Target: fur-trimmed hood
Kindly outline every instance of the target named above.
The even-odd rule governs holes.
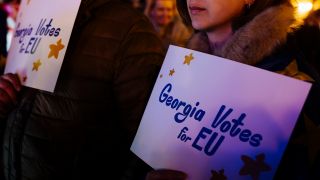
[[[192,49],[207,53],[212,53],[215,55],[219,56],[239,62],[247,64],[254,65],[258,63],[265,57],[269,55],[279,46],[286,42],[288,33],[292,30],[292,27],[297,21],[294,14],[294,8],[286,4],[277,6],[271,7],[267,9],[258,15],[251,21],[236,31],[226,42],[219,50],[211,49],[209,43],[207,35],[203,32],[199,32],[193,35],[189,42],[187,46]]]

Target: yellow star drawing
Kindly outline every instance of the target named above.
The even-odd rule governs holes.
[[[27,4],[28,6],[31,0],[27,0]]]
[[[170,71],[169,76],[173,76],[173,75],[175,72],[175,70],[173,69],[171,70]]]
[[[63,49],[65,46],[61,43],[62,39],[59,39],[57,42],[57,44],[52,44],[48,47],[50,47],[50,51],[48,55],[48,58],[52,57],[53,55],[55,59],[57,59],[59,54],[59,51]]]
[[[190,55],[185,56],[185,59],[183,64],[191,65],[190,64],[190,63],[194,58],[192,53],[190,53]]]
[[[38,69],[41,65],[42,64],[39,58],[37,61],[33,62],[33,66],[32,71],[38,71]]]

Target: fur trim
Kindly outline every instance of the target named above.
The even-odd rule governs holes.
[[[239,62],[247,64],[253,65],[257,63],[265,57],[269,55],[280,45],[284,44],[287,39],[287,34],[291,31],[292,27],[291,26],[297,22],[294,15],[294,8],[286,4],[268,8],[264,11],[258,15],[251,21],[236,31],[226,42],[221,49],[217,50],[211,50],[216,55]],[[198,32],[191,38],[188,44],[189,48],[203,52],[209,53],[210,49],[208,38],[204,32]]]
[[[202,32],[198,32],[194,34],[193,34],[191,38],[190,39],[187,44],[187,48],[188,48],[202,52],[206,53],[210,53],[210,49],[209,42],[208,38],[206,34]]]

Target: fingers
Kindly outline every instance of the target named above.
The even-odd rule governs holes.
[[[9,74],[0,77],[0,84],[1,94],[0,98],[3,98],[0,100],[4,103],[16,103],[17,101],[17,94],[18,90],[17,89],[21,88],[13,75],[14,74]]]
[[[21,84],[17,75],[15,74],[10,74],[12,73],[0,76],[0,115],[2,116],[6,115],[9,111],[11,111],[15,104],[16,105],[17,103],[17,95],[18,93],[21,89]]]
[[[14,87],[17,92],[19,92],[21,89],[21,84],[19,78],[17,74],[16,74],[9,73],[4,75],[1,77],[5,79],[10,82],[11,82],[11,83]]]

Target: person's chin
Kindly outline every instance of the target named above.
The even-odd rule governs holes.
[[[202,30],[206,29],[205,26],[201,25],[203,24],[196,23],[192,23],[193,28],[196,30],[202,31]]]

